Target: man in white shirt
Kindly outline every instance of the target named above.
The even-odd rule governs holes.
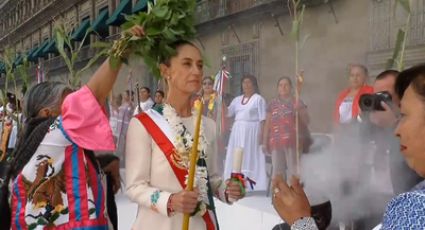
[[[151,98],[151,90],[147,87],[142,87],[139,92],[140,103],[138,107],[136,107],[136,108],[133,115],[136,115],[141,112],[149,110],[154,104],[153,100]]]

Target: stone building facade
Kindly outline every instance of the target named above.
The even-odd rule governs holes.
[[[306,0],[307,6],[304,18],[302,34],[308,36],[301,51],[300,68],[305,71],[305,82],[302,97],[308,106],[312,119],[312,130],[316,132],[330,132],[332,128],[332,112],[337,93],[348,84],[348,63],[361,63],[369,67],[372,76],[385,68],[386,60],[391,56],[397,30],[403,25],[405,15],[401,9],[394,11],[394,0]],[[294,44],[289,35],[292,23],[287,8],[287,0],[199,0],[197,8],[197,22],[198,36],[195,42],[203,51],[209,65],[205,71],[207,75],[213,75],[225,64],[233,76],[228,91],[235,96],[239,94],[241,75],[248,73],[254,74],[258,79],[261,91],[265,98],[269,99],[276,95],[276,80],[282,76],[294,76]],[[43,44],[47,46],[52,38],[52,32],[56,22],[60,18],[73,28],[80,28],[87,19],[92,24],[107,11],[109,22],[126,1],[131,5],[130,14],[143,0],[6,0],[0,6],[0,50],[11,46],[17,53],[26,53]],[[413,11],[411,29],[406,51],[406,66],[423,61],[425,55],[424,32],[425,0],[413,0]],[[152,78],[145,68],[141,60],[132,60],[129,66],[124,67],[113,93],[121,92],[138,82],[154,89],[158,86],[158,81]],[[58,55],[53,52],[41,54],[34,62],[33,66],[40,63],[44,66],[49,79],[65,79],[67,75],[66,68]],[[90,35],[90,43],[105,39],[114,39],[120,31],[118,22],[105,26],[101,32]],[[93,55],[93,51],[88,46],[79,59],[83,63]],[[95,71],[97,65],[85,73],[85,80]],[[226,64],[222,62],[222,56],[226,56]]]

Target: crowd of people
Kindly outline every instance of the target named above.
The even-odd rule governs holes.
[[[145,86],[137,89],[138,96],[130,89],[116,96],[110,93],[119,74],[119,68],[114,70],[106,59],[84,87],[74,90],[59,82],[42,82],[30,88],[23,99],[22,113],[14,95],[1,110],[9,110],[9,117],[2,117],[6,125],[2,125],[2,154],[8,155],[9,169],[2,177],[0,200],[3,229],[117,229],[117,211],[114,196],[121,187],[120,166],[125,168],[125,188],[127,196],[138,205],[138,213],[133,228],[167,230],[180,228],[185,213],[191,215],[190,229],[218,229],[214,197],[229,204],[246,197],[246,190],[265,191],[272,186],[274,207],[290,229],[326,229],[331,221],[323,223],[313,210],[299,180],[300,153],[307,153],[313,141],[309,129],[310,118],[305,102],[296,96],[302,91],[303,76],[279,78],[275,86],[275,95],[269,102],[262,96],[256,77],[249,74],[242,76],[240,94],[231,99],[222,97],[213,89],[214,81],[213,77],[204,77],[201,51],[189,41],[177,41],[170,45],[176,52],[159,63],[160,74],[167,83],[167,91],[157,90],[151,96],[151,89]],[[364,65],[354,64],[349,67],[349,87],[341,92],[336,100],[333,119],[338,136],[334,144],[343,145],[355,135],[366,142],[357,149],[346,149],[349,154],[373,152],[373,163],[361,162],[357,167],[362,170],[370,166],[374,170],[389,168],[393,198],[385,210],[355,221],[358,229],[365,229],[380,223],[376,216],[383,215],[382,229],[423,229],[425,224],[423,220],[425,189],[421,177],[425,176],[424,149],[421,139],[425,129],[424,95],[425,89],[425,65],[420,65],[401,72],[386,70],[377,76],[372,86],[367,85],[368,71]],[[204,104],[195,176],[195,190],[186,191],[190,153],[192,148],[197,108]],[[242,174],[256,185],[251,188],[242,186],[232,178],[234,171],[234,152],[243,148]],[[377,103],[367,110],[362,105],[363,95],[376,95]],[[366,175],[362,174],[354,181],[347,181],[348,187],[344,192],[352,193]],[[274,178],[271,186],[266,172],[266,156],[271,158]],[[129,31],[135,36],[143,37],[143,28],[135,26]],[[225,125],[218,130],[216,121],[224,113]],[[378,100],[376,94],[390,94],[389,100]],[[18,133],[19,121],[24,125]]]

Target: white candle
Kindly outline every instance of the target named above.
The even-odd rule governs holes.
[[[241,173],[241,170],[243,158],[243,148],[239,147],[238,147],[234,149],[233,156],[233,167],[232,172],[235,173]]]

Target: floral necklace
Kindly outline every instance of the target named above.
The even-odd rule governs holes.
[[[210,94],[208,100],[207,112],[207,116],[211,118],[213,117],[213,112],[215,104],[216,95],[215,91],[214,93]],[[199,111],[200,107],[200,103],[201,104],[203,100],[203,96],[200,96],[199,98],[195,100],[194,104],[194,108]]]
[[[165,118],[171,127],[174,137],[173,144],[175,148],[175,152],[172,157],[173,163],[179,168],[188,171],[190,164],[190,155],[193,142],[193,136],[189,132],[187,128],[185,127],[181,118],[170,104],[164,104],[163,111],[164,118]],[[195,215],[203,216],[207,210],[208,198],[208,175],[206,163],[207,157],[205,153],[207,143],[204,134],[203,126],[201,123],[200,132],[200,136],[198,148],[198,161],[196,169],[195,178],[194,182],[200,193],[198,200],[198,206],[194,214]],[[186,175],[185,185],[187,185],[188,179]],[[197,114],[194,109],[191,114]]]

